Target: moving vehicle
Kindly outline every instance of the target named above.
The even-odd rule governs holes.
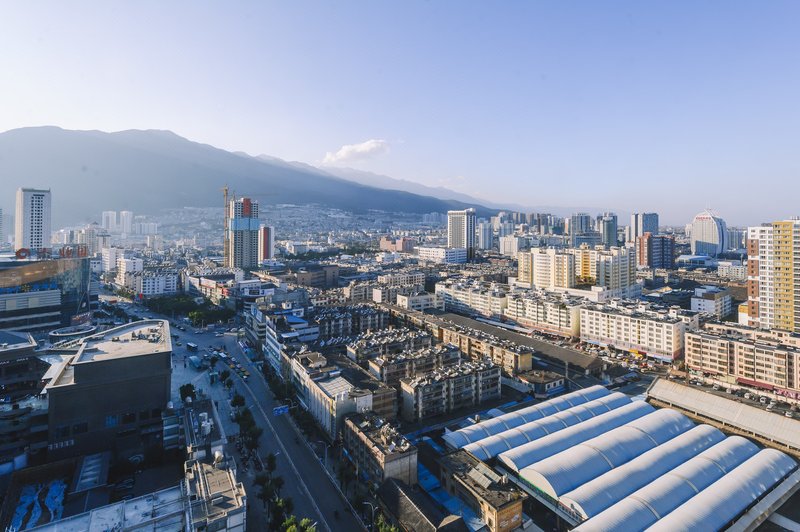
[[[197,351],[198,349],[198,348],[197,344],[191,342],[187,342],[186,346],[189,351]]]

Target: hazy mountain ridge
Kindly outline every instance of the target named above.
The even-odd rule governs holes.
[[[6,212],[13,212],[15,189],[21,186],[51,188],[53,192],[53,227],[94,219],[103,210],[131,210],[137,213],[155,213],[164,208],[188,206],[213,207],[222,205],[221,187],[226,184],[239,195],[250,195],[264,204],[291,203],[317,203],[356,212],[372,209],[424,213],[475,206],[481,215],[489,215],[495,211],[474,203],[364,185],[310,166],[303,166],[278,160],[246,156],[188,140],[170,131],[156,130],[129,130],[111,133],[96,131],[73,131],[50,126],[15,129],[0,134],[0,204]]]

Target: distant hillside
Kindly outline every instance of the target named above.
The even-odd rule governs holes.
[[[102,210],[131,210],[137,213],[155,213],[164,208],[188,206],[222,206],[221,188],[226,184],[239,195],[252,195],[263,204],[292,203],[317,203],[356,212],[371,209],[423,213],[475,207],[481,215],[487,216],[496,211],[472,203],[368,186],[344,179],[312,167],[286,163],[276,159],[257,158],[190,141],[169,131],[149,130],[133,130],[110,133],[95,131],[73,131],[52,127],[19,128],[0,134],[0,204],[7,213],[13,213],[14,191],[20,186],[50,188],[53,192],[53,225],[57,227],[96,218]]]

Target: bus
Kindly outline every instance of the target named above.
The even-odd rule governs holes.
[[[198,349],[198,345],[190,342],[187,342],[186,346],[189,351],[197,351]]]

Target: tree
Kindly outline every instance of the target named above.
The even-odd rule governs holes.
[[[398,532],[398,528],[395,526],[388,523],[382,513],[379,513],[375,521],[375,529],[379,532]]]
[[[211,358],[210,356],[209,363],[212,370],[213,370],[216,364],[218,363],[219,359],[217,356],[212,356]]]
[[[228,379],[224,381],[224,385],[227,390],[229,390],[231,389],[233,385],[233,381],[229,378]]]
[[[271,477],[276,469],[276,456],[271,452],[267,455],[266,460],[265,467],[267,474]]]
[[[280,497],[280,493],[282,488],[284,485],[284,481],[282,477],[278,476],[273,479],[272,482],[273,487],[277,496]]]
[[[194,385],[187,383],[179,387],[179,391],[180,395],[182,401],[186,401],[187,397],[191,397],[193,401],[196,399],[196,393]]]
[[[245,404],[245,400],[243,396],[237,393],[235,393],[231,401],[231,405],[236,408],[240,408],[244,406]],[[223,374],[225,373],[224,371]]]
[[[221,372],[220,373],[220,381],[224,383],[228,380],[229,380],[231,374],[230,371],[226,369]]]

